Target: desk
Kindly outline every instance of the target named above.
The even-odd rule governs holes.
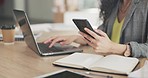
[[[34,77],[48,73],[49,73],[63,69],[67,69],[78,72],[86,72],[85,70],[81,70],[68,68],[59,67],[52,65],[52,62],[56,60],[64,57],[68,55],[53,56],[45,57],[41,57],[34,52],[28,48],[24,41],[19,41],[21,42],[15,42],[15,44],[13,45],[4,45],[3,42],[0,42],[0,78],[30,78]],[[49,34],[52,35],[57,34],[54,32],[47,34],[46,33],[42,35],[41,39],[38,39],[38,41],[41,41],[47,38]],[[91,48],[87,46],[83,46],[80,48],[84,49],[84,52],[91,52],[93,53]],[[113,78],[127,78],[126,76],[116,75],[108,74],[113,76]],[[138,68],[141,67],[146,59],[141,59],[141,61],[138,67]],[[97,73],[98,74],[107,75],[107,74],[97,72]],[[61,31],[60,35],[62,33]],[[67,32],[62,32],[65,33]],[[96,73],[96,72],[92,72],[95,73]],[[99,77],[94,77],[97,78]]]

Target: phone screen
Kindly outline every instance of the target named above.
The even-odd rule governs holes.
[[[91,78],[80,74],[79,74],[72,72],[68,71],[65,71],[58,73],[48,76],[42,78]]]
[[[86,28],[87,28],[94,32],[95,32],[88,21],[86,20],[88,19],[73,19],[73,21],[79,30],[84,33],[92,37],[93,38],[95,37],[93,37],[83,29]]]

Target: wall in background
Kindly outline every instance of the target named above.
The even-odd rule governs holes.
[[[13,7],[12,9],[13,5],[13,0],[6,0],[4,1],[3,10],[3,16],[7,17],[8,18],[12,18],[12,11]]]
[[[52,10],[53,6],[53,0],[43,0],[45,1],[39,0],[4,0],[4,4],[0,7],[0,19],[2,24],[4,20],[5,21],[13,21],[13,15],[12,10],[14,9],[25,10],[28,16],[29,16],[29,20],[31,20],[31,24],[33,20],[34,23],[49,22],[51,22],[53,19],[53,14]]]
[[[14,24],[13,13],[12,15],[13,4],[13,0],[3,0],[5,1],[1,4],[0,9],[0,25],[9,24]]]
[[[26,10],[26,5],[25,7],[26,3],[25,1],[27,0],[14,0],[14,9],[25,10]]]
[[[13,17],[12,10],[14,9],[18,9],[25,10],[28,16],[29,16],[29,21],[30,19],[32,24],[32,21],[36,21],[34,23],[50,22],[53,22],[54,20],[54,16],[56,16],[54,12],[53,14],[53,7],[55,7],[54,5],[54,1],[56,0],[5,0],[5,2],[3,6],[1,7],[0,8],[0,16],[2,17],[3,15],[5,20],[5,17],[7,22],[7,20],[11,21],[12,21]],[[81,5],[79,9],[82,10],[87,8],[91,8],[96,6],[98,4],[93,5],[91,4],[97,3],[99,2],[95,2],[99,0],[97,0],[77,0],[79,1],[79,5]],[[58,15],[56,18],[60,18]],[[4,20],[2,19],[4,18],[0,18],[0,20]],[[69,0],[70,2],[71,4],[71,0]],[[9,19],[10,17],[10,20]]]
[[[45,22],[49,22],[53,20],[53,14],[52,10],[53,6],[53,0],[43,0],[45,1],[41,0],[28,0],[27,4],[28,2],[28,14],[30,18],[31,19],[36,20],[38,20],[36,21],[41,20]]]

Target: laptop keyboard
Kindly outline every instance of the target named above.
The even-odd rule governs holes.
[[[50,48],[49,49],[49,44],[39,43],[38,44],[38,45],[41,51],[45,53],[54,52],[64,51],[64,49],[60,48],[58,48],[54,46]]]

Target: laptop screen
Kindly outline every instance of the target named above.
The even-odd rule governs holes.
[[[25,41],[28,47],[32,49],[34,51],[38,53],[40,52],[38,48],[36,47],[38,47],[33,34],[30,27],[30,23],[25,12],[23,11],[17,10],[13,10],[14,15],[16,22],[16,24],[17,22],[20,27],[22,31],[24,38]]]

